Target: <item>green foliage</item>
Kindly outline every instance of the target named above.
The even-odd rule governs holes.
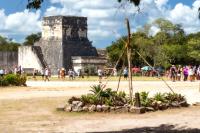
[[[171,22],[167,20],[161,18],[156,20],[150,24],[146,24],[143,28],[140,28],[138,32],[132,34],[131,37],[131,47],[133,51],[132,56],[132,62],[133,66],[144,66],[145,62],[137,55],[135,51],[138,51],[151,65],[156,66],[162,66],[166,68],[170,66],[172,64],[177,64],[184,65],[193,64],[195,65],[200,63],[200,31],[199,33],[185,34],[184,30],[180,24],[174,24]],[[125,46],[124,41],[126,41],[126,36],[114,41],[111,46],[107,47],[107,51],[110,63],[110,64],[114,64],[117,61]],[[152,26],[157,27],[161,30],[153,36],[150,35],[151,31],[150,30]],[[120,61],[119,66],[120,68],[124,62],[126,66],[127,64],[126,59],[124,54],[124,58]]]
[[[167,103],[171,103],[177,101],[177,102],[186,101],[185,97],[180,94],[174,93],[166,93],[165,96],[166,94],[165,99],[169,102]]]
[[[41,33],[40,32],[39,33],[28,35],[25,39],[25,43],[24,41],[23,45],[34,45],[35,42],[39,41],[41,37]]]
[[[142,106],[147,107],[151,106],[152,102],[152,100],[153,99],[149,98],[148,94],[149,96],[149,92],[141,92],[140,94],[140,98],[141,104]]]
[[[129,1],[129,2],[134,4],[135,6],[139,6],[139,5],[141,1],[142,0],[127,0],[125,1]],[[122,2],[124,0],[118,0],[118,2]]]
[[[72,96],[74,97],[71,97],[68,101],[69,104],[72,104],[73,101],[80,101],[80,98],[76,97]]]
[[[9,82],[8,81],[1,77],[0,80],[0,86],[9,86]]]
[[[128,100],[126,96],[126,93],[121,91],[120,92],[114,91],[110,88],[108,88],[104,89],[101,85],[95,85],[90,88],[93,88],[89,91],[93,92],[91,94],[83,95],[81,96],[81,100],[84,104],[88,105],[86,104],[100,104],[100,105],[104,104],[112,106],[122,106],[128,102]]]
[[[14,42],[10,39],[0,36],[0,51],[17,51],[18,50],[18,46],[20,46],[20,44]]]
[[[177,108],[179,106],[187,107],[188,105],[186,101],[185,97],[180,94],[174,93],[157,93],[151,98],[149,98],[149,92],[142,92],[141,91],[140,96],[141,105],[145,107],[151,107],[155,109],[156,110],[160,109],[161,110],[165,109],[169,107],[174,107],[173,103],[174,104],[177,104]]]
[[[157,101],[166,102],[165,94],[160,93],[156,93],[153,98],[153,99]]]
[[[27,8],[30,9],[40,9],[42,4],[44,1],[45,0],[28,0]]]
[[[0,78],[0,86],[9,86],[7,85],[21,86],[21,85],[26,86],[26,81],[27,79],[25,75],[17,75],[13,74],[10,74],[6,75]]]

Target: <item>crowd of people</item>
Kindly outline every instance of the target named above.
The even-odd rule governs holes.
[[[190,65],[186,66],[176,65],[178,66],[172,65],[164,74],[174,82],[177,81],[191,81],[200,80],[200,64],[199,66],[193,65],[195,66]],[[76,71],[72,70],[74,69],[69,69],[67,72],[65,68],[60,68],[62,69],[58,69],[57,72],[58,79],[60,79],[64,80],[66,77],[67,76],[70,80],[74,80],[76,78],[74,77],[80,78],[84,78],[84,76],[90,77],[89,76],[90,74],[88,69],[83,70],[79,69]],[[117,69],[110,69],[106,68],[106,69],[97,68],[96,73],[99,78],[99,83],[101,83],[103,77],[107,78],[110,74],[113,76],[117,76]],[[38,80],[35,77],[40,75],[44,81],[49,81],[51,76],[51,72],[49,68],[45,67],[47,68],[44,68],[40,71],[33,69],[32,75],[34,80]],[[0,77],[10,73],[17,74],[23,74],[24,72],[21,66],[15,66],[13,69],[8,71],[8,70],[1,68],[0,69]],[[124,79],[127,80],[128,76],[128,71],[127,67],[125,67],[122,72]]]
[[[9,69],[8,71],[8,69],[0,68],[0,76],[2,77],[7,74],[13,74],[11,73],[16,74],[20,74],[20,76],[23,72],[23,70],[21,66],[14,66],[14,68],[13,69]]]
[[[193,66],[191,65],[187,66],[183,66],[183,68],[180,64],[177,68],[175,65],[172,65],[169,71],[166,72],[168,73],[166,73],[169,78],[174,82],[177,81],[181,81],[181,80],[185,81],[189,80],[190,81],[200,80],[200,65],[198,66]]]

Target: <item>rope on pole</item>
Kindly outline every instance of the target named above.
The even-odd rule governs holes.
[[[175,94],[175,92],[173,90],[165,80],[161,77],[159,72],[153,68],[143,56],[137,51],[136,52],[144,61],[150,68],[151,66],[151,69],[155,71],[158,75],[159,78],[160,76],[159,80],[160,78],[170,90]]]

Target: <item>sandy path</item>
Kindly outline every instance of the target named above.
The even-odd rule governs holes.
[[[7,88],[0,91],[0,99],[27,99],[31,98],[48,97],[54,97],[67,96],[65,97],[74,96],[80,96],[80,95],[88,93],[90,89],[90,85],[91,86],[95,84],[98,84],[98,82],[84,81],[64,81],[66,82],[58,81],[45,82],[41,81],[28,81],[27,83],[28,87],[24,89],[19,88],[17,89],[13,89],[12,91],[12,88],[7,89]],[[185,95],[189,103],[191,103],[200,102],[199,82],[174,82],[168,81],[168,83],[175,92],[178,93]],[[169,88],[162,82],[160,81],[134,81],[133,85],[134,89],[135,92],[139,91],[149,91],[151,96],[158,92],[170,92]],[[126,81],[122,81],[120,85],[120,90],[126,91],[128,94],[128,84]],[[107,87],[116,88],[118,82],[114,81],[110,81],[107,85]]]
[[[168,110],[149,113],[146,113],[142,115],[126,114],[101,114],[97,113],[91,114],[68,114],[65,112],[56,112],[55,109],[60,103],[64,103],[66,101],[66,97],[74,95],[79,95],[87,93],[91,85],[99,83],[97,82],[89,82],[85,81],[81,82],[77,81],[69,82],[63,82],[53,81],[49,82],[33,81],[27,81],[28,87],[0,88],[0,131],[6,132],[35,133],[46,133],[59,132],[63,133],[74,132],[102,132],[117,131],[121,133],[127,132],[132,133],[148,132],[155,133],[163,133],[164,128],[171,133],[170,131],[178,133],[187,132],[196,133],[200,133],[200,106],[194,107]],[[189,103],[200,102],[199,82],[172,82],[168,81],[169,85],[173,88],[175,92],[180,93],[185,95],[189,102]],[[162,81],[134,81],[134,91],[150,91],[151,96],[157,92],[168,92],[169,90]],[[124,90],[128,92],[128,83],[123,81],[120,86],[120,90]],[[113,81],[108,83],[108,87],[116,88],[117,82]]]

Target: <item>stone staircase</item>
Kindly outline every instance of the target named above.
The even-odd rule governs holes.
[[[42,65],[43,68],[47,68],[45,67],[48,66],[45,60],[44,59],[42,51],[40,46],[32,46],[32,49],[33,51],[37,56]]]

